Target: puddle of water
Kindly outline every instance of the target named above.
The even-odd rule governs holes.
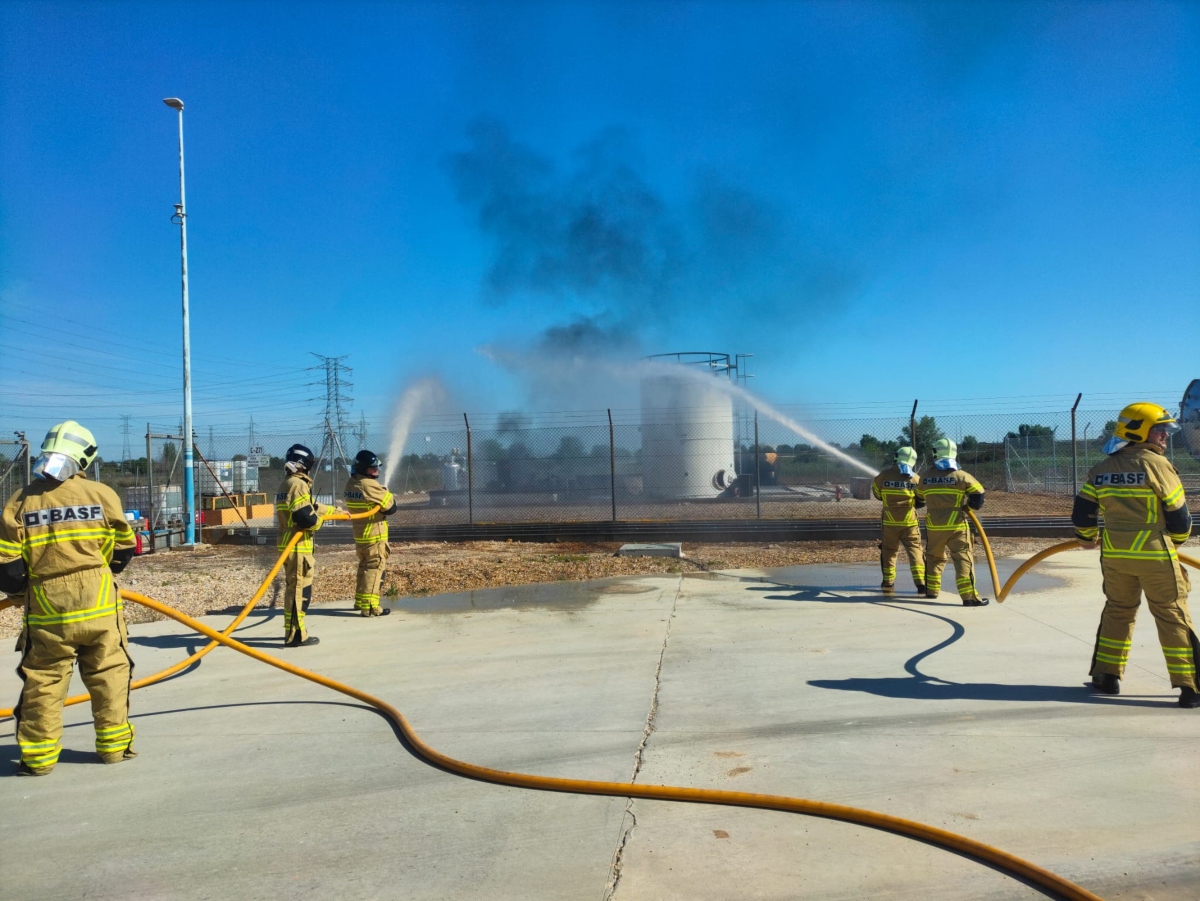
[[[762,570],[767,580],[794,587],[852,590],[878,593],[881,576],[878,564],[820,564],[789,566]],[[1064,587],[1070,583],[1066,579],[1041,573],[1035,570],[1024,575],[1010,596]],[[995,601],[991,577],[985,561],[975,561],[975,579],[981,594]],[[915,595],[906,563],[897,563],[896,596]],[[1001,586],[1022,561],[999,560],[996,564]],[[953,587],[954,571],[949,560],[943,574],[942,596],[956,594]]]
[[[478,610],[482,611],[502,609],[531,609],[569,611],[581,609],[598,601],[602,596],[647,594],[656,591],[655,587],[637,582],[627,577],[619,577],[579,582],[563,582],[503,587],[398,599],[393,605],[397,609],[417,613],[449,613]]]

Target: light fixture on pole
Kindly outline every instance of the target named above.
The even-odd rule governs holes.
[[[184,460],[183,510],[184,516],[184,545],[191,546],[195,544],[194,477],[193,463],[192,416],[190,358],[190,338],[185,195],[183,125],[184,102],[177,98],[165,98],[163,102],[178,113],[180,202],[175,205],[175,213],[171,219],[180,225],[181,246],[183,353],[184,422],[182,439]]]

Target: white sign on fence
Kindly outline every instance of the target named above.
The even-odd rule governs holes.
[[[250,449],[246,462],[248,468],[268,468],[270,464],[270,458],[268,454],[263,453],[262,447],[255,447]]]

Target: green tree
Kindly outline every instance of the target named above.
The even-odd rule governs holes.
[[[916,424],[916,433],[914,438],[912,427],[906,424],[902,429],[899,438],[901,444],[913,447],[918,452],[918,457],[932,460],[934,455],[933,446],[935,442],[945,436],[932,416],[923,416]]]
[[[965,435],[959,445],[960,450],[973,451],[979,449],[979,441],[974,435]]]
[[[1054,432],[1052,428],[1043,425],[1021,424],[1016,432],[1008,432],[1007,437],[1010,444],[1016,446],[1042,449],[1050,446],[1054,439]]]

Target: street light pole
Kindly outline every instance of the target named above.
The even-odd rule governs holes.
[[[183,441],[184,463],[183,506],[184,516],[184,546],[195,545],[195,530],[192,407],[191,396],[189,301],[188,284],[184,158],[183,119],[184,104],[179,98],[165,98],[164,103],[178,112],[180,201],[176,206],[173,221],[179,221],[181,240],[182,318],[183,330],[183,372],[184,406]]]

